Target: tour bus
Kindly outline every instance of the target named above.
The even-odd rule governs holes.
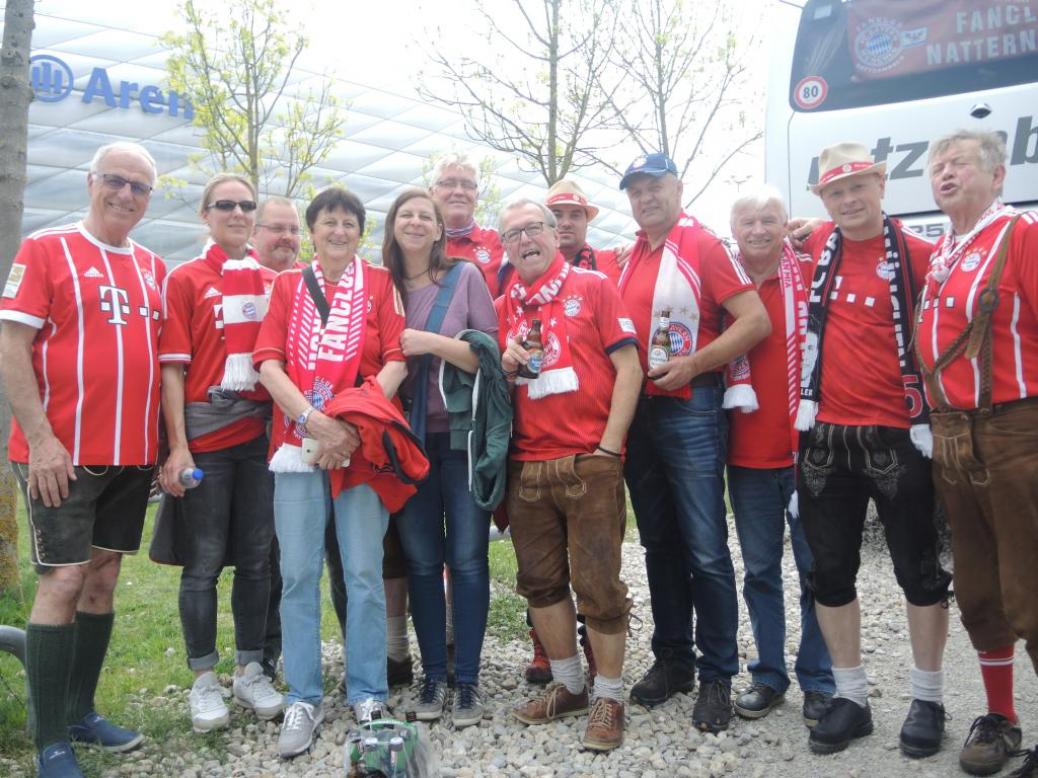
[[[844,140],[866,143],[875,159],[888,163],[884,209],[927,237],[937,238],[948,224],[933,203],[926,166],[929,141],[958,129],[996,130],[1005,137],[1008,155],[1004,201],[1023,207],[1038,207],[1038,0],[808,0],[799,11],[785,3],[769,36],[772,44],[765,138],[766,179],[784,193],[794,216],[825,215],[819,199],[808,190],[818,177],[818,154],[822,148]]]

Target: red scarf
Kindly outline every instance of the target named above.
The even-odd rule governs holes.
[[[538,317],[541,321],[541,331],[544,354],[541,370],[537,379],[517,378],[517,384],[526,384],[530,400],[539,399],[547,395],[578,391],[579,381],[572,364],[565,313],[559,300],[559,294],[571,269],[561,253],[557,253],[555,258],[542,275],[528,288],[516,273],[503,293],[509,339],[524,339],[532,327],[527,318],[527,308],[539,307]]]
[[[262,320],[266,314],[268,302],[263,279],[262,267],[257,261],[255,252],[250,248],[243,259],[229,259],[223,248],[212,242],[206,249],[204,258],[221,276],[223,331],[227,354],[221,388],[234,391],[250,391],[255,389],[259,376],[252,363],[252,353]]]
[[[286,340],[286,371],[288,376],[314,408],[320,410],[341,390],[355,385],[359,371],[366,327],[367,294],[363,259],[356,257],[342,274],[330,303],[331,309],[327,325],[322,327],[320,315],[303,278],[299,277],[288,324]],[[313,467],[303,462],[301,452],[302,438],[294,421],[285,417],[287,428],[285,441],[271,459],[270,468],[272,472],[311,472]],[[323,294],[326,287],[319,261],[314,261],[312,267]]]

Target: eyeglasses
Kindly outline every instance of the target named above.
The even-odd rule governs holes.
[[[459,187],[467,191],[475,191],[479,187],[475,181],[464,179],[445,179],[436,182],[435,186],[451,190]]]
[[[532,239],[544,231],[546,224],[542,221],[537,222],[533,222],[521,228],[512,229],[505,232],[501,235],[502,242],[511,243],[518,241],[524,232],[527,237]]]
[[[116,192],[121,191],[125,186],[129,185],[134,196],[145,196],[150,194],[153,189],[152,186],[135,181],[129,180],[114,174],[100,174],[101,179],[106,188]]]
[[[205,210],[215,209],[226,212],[231,212],[237,207],[241,209],[243,213],[248,213],[256,210],[257,206],[256,202],[252,200],[247,200],[237,201],[225,199],[221,199],[213,202],[205,206]]]
[[[257,223],[256,227],[266,229],[277,235],[289,234],[293,236],[299,236],[301,233],[301,229],[295,226],[277,225],[270,225]]]

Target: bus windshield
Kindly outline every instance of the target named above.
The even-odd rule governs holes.
[[[794,111],[823,111],[911,101],[1032,82],[1038,72],[1038,1],[966,0],[809,0],[803,10],[794,55],[789,100]]]

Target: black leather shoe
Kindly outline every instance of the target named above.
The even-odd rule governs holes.
[[[802,709],[802,713],[804,721],[807,727],[812,728],[817,725],[818,721],[823,717],[832,703],[833,698],[831,694],[819,691],[809,691],[804,693],[804,699]]]
[[[763,718],[775,707],[783,702],[784,694],[761,682],[754,682],[751,687],[738,695],[734,704],[735,712],[740,716],[747,719],[756,719]]]
[[[901,729],[899,741],[901,750],[906,756],[917,758],[927,757],[936,753],[940,748],[944,733],[946,716],[944,706],[939,703],[913,699],[907,716]]]
[[[397,660],[387,657],[387,683],[390,688],[413,683],[414,677],[411,657],[409,654],[404,660]]]
[[[828,710],[809,733],[809,747],[812,752],[819,754],[829,754],[844,750],[853,739],[869,735],[874,731],[870,708],[867,704],[864,708],[851,700],[844,698],[835,698]]]
[[[632,688],[630,694],[630,701],[649,707],[661,704],[678,692],[691,692],[695,685],[695,671],[694,664],[666,658],[657,658],[652,666],[646,673]]]
[[[693,708],[692,718],[693,726],[702,731],[716,734],[728,728],[733,714],[730,683],[725,680],[704,681],[700,683],[699,695]]]

